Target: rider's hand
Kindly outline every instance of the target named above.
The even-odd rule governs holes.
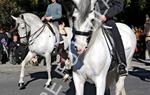
[[[105,22],[107,19],[105,15],[102,15],[98,18],[103,22]]]
[[[43,21],[44,21],[46,17],[44,16],[40,19]]]
[[[49,16],[45,18],[47,21],[48,21],[52,20],[52,16]]]

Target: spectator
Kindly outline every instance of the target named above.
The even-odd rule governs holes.
[[[4,29],[1,25],[0,28],[0,64],[2,64],[4,62],[2,61],[4,57],[6,57],[7,59],[8,54],[7,49],[9,48],[7,47],[8,41],[8,37],[4,30]],[[4,56],[4,55],[5,55],[5,56]]]
[[[10,50],[10,55],[9,60],[10,58],[10,63],[14,64],[13,65],[18,64],[22,63],[21,62],[25,57],[28,51],[28,50],[27,46],[24,46],[24,45],[20,43],[19,38],[20,37],[16,34],[15,33],[12,37],[12,41],[9,46]]]
[[[146,15],[144,27],[144,31],[146,35],[145,39],[146,43],[146,47],[145,54],[146,54],[145,57],[146,59],[150,59],[150,19],[148,15]]]

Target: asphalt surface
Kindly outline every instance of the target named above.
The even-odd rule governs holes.
[[[43,87],[45,83],[47,80],[47,73],[45,68],[47,67],[43,66],[26,66],[25,77],[24,79],[26,87],[25,89],[21,90],[18,89],[18,83],[20,71],[20,65],[11,65],[8,63],[5,65],[0,65],[0,95],[75,95],[75,91],[73,81],[71,80],[64,82],[63,83],[62,76],[55,72],[56,66],[53,66],[52,76],[53,86],[48,89],[46,89]],[[126,79],[125,82],[125,86],[127,95],[150,95],[150,64],[146,64],[134,61],[131,65],[129,75]],[[87,82],[85,85],[85,91],[84,95],[95,95],[95,86],[91,82]],[[110,95],[114,95],[114,88],[112,85],[111,92],[112,94]]]

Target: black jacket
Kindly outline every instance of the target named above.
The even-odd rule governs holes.
[[[112,18],[122,11],[123,9],[123,4],[124,6],[123,1],[124,0],[108,0],[108,2],[109,3],[107,3],[109,7],[110,7],[105,15],[107,18],[107,19],[111,19]],[[107,8],[103,2],[102,1],[102,0],[97,0],[98,2],[101,14],[105,14],[104,13]],[[107,1],[107,0],[103,0],[105,1]]]

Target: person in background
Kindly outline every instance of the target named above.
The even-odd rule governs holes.
[[[12,40],[9,45],[9,49],[10,55],[9,54],[10,63],[14,65],[17,64],[17,57],[15,53],[16,50],[21,44],[19,40],[19,36],[17,34],[13,34],[12,37],[12,39],[10,40]]]
[[[146,37],[145,38],[146,47],[145,54],[145,59],[150,59],[150,18],[148,14],[146,14],[145,22],[144,27],[144,32]]]
[[[45,14],[42,18],[42,21],[44,21],[44,20],[53,22],[53,24],[55,24],[58,28],[58,21],[61,19],[62,15],[62,8],[60,4],[55,1],[57,0],[51,0],[51,2],[48,6]]]
[[[8,48],[8,45],[7,47],[8,43],[8,37],[6,33],[5,32],[4,28],[0,25],[0,64],[4,63],[2,61],[2,60],[4,57],[5,54],[7,56],[6,59],[8,56],[8,50],[7,52]]]
[[[20,64],[23,60],[28,52],[28,46],[21,43],[19,37],[20,36],[16,33],[15,32],[12,36],[12,43],[11,41],[9,45],[10,53],[10,57],[9,55],[10,63],[12,63],[13,65],[17,64]]]

